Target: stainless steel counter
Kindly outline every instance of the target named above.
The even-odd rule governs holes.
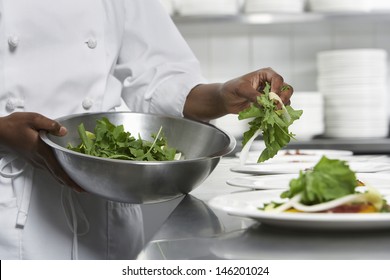
[[[233,187],[226,184],[226,179],[245,175],[231,172],[230,167],[238,162],[234,159],[227,158],[222,160],[215,170],[206,181],[189,195],[183,197],[176,207],[168,218],[157,231],[146,245],[143,251],[139,254],[138,259],[265,259],[269,260],[308,259],[320,260],[327,259],[390,259],[390,230],[372,231],[349,231],[345,232],[331,231],[318,231],[314,230],[308,231],[287,229],[265,226],[251,219],[235,217],[209,207],[207,201],[217,195],[250,190]]]

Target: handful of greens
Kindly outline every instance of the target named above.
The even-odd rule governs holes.
[[[69,143],[67,148],[71,150],[89,155],[106,158],[117,159],[143,161],[161,161],[174,160],[177,154],[176,149],[168,147],[167,141],[162,132],[162,126],[156,134],[152,134],[151,137],[155,140],[152,142],[144,140],[138,135],[138,138],[133,137],[130,133],[125,131],[123,125],[114,126],[107,118],[103,117],[102,119],[98,120],[93,133],[86,130],[82,122],[78,127],[78,131],[81,141],[80,145],[74,146]]]
[[[258,163],[263,162],[275,156],[279,150],[286,146],[294,136],[288,129],[291,124],[296,120],[299,119],[303,112],[302,110],[295,110],[290,106],[284,106],[279,97],[274,93],[270,91],[270,84],[267,82],[263,92],[257,99],[258,104],[253,104],[247,109],[240,112],[239,117],[240,120],[254,118],[253,120],[249,122],[250,127],[249,130],[244,133],[242,143],[243,147],[243,151],[241,152],[242,158],[246,158],[245,154],[247,154],[252,143],[257,136],[262,132],[266,148],[261,154],[258,159]],[[282,109],[278,110],[275,104],[275,99],[281,104]]]

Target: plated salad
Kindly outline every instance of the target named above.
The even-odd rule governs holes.
[[[324,155],[319,162],[310,170],[300,171],[299,177],[290,181],[289,188],[281,194],[281,198],[288,199],[284,203],[272,202],[265,204],[261,210],[271,212],[293,212],[316,213],[377,213],[390,212],[390,206],[380,193],[374,187],[365,185],[356,178],[356,174],[351,170],[345,161],[334,159],[329,159]]]

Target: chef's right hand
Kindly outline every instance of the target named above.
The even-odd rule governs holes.
[[[65,136],[68,130],[57,122],[37,113],[25,112],[16,112],[4,117],[0,117],[0,143],[12,150],[29,162],[35,166],[43,168],[49,171],[54,178],[60,183],[69,187],[79,192],[85,191],[70,178],[60,165],[55,156],[52,150],[47,144],[43,142],[39,136],[39,131],[44,130],[51,134],[58,136]]]

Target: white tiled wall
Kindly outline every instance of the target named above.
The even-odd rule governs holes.
[[[228,23],[191,23],[178,24],[179,29],[201,62],[205,76],[211,81],[222,81],[259,68],[271,67],[283,75],[286,81],[293,85],[295,90],[304,91],[316,90],[316,53],[323,50],[354,48],[385,48],[390,53],[390,13],[388,18],[381,16],[380,20],[373,17],[349,17],[332,20],[317,21],[304,23],[259,25],[252,25]]]
[[[361,16],[347,16],[329,17],[324,20],[319,20],[296,23],[262,24],[249,24],[229,22],[197,22],[177,24],[179,29],[201,63],[204,74],[211,82],[222,82],[260,68],[267,67],[272,67],[284,77],[286,82],[292,85],[296,91],[317,91],[317,72],[316,57],[318,52],[325,50],[359,48],[382,48],[388,51],[388,65],[390,60],[390,12],[387,16],[382,14],[378,17],[365,15]],[[248,126],[233,116],[228,116],[216,121],[217,125],[226,129],[235,136],[239,138]],[[387,105],[390,109],[390,97]],[[313,130],[308,126],[307,131]]]

